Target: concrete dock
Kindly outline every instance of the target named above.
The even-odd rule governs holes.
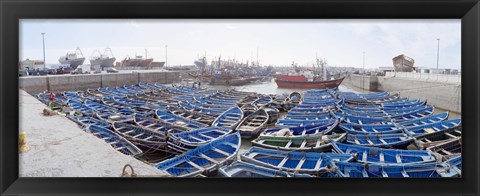
[[[20,128],[19,132],[25,132],[27,137],[27,143],[29,150],[19,155],[19,177],[121,177],[123,168],[126,164],[130,164],[138,176],[165,177],[169,175],[149,165],[130,156],[125,155],[115,150],[108,144],[89,133],[84,132],[78,125],[65,117],[60,115],[48,116],[44,116],[42,112],[46,106],[35,98],[27,93],[23,90],[19,90]],[[131,173],[129,169],[127,173]]]
[[[460,75],[428,74],[423,73],[391,72],[387,72],[386,76],[371,76],[353,75],[353,74],[346,78],[342,84],[353,88],[368,91],[378,91],[399,92],[401,97],[407,97],[411,99],[427,100],[428,105],[433,105],[437,108],[454,113],[461,114],[461,79]]]

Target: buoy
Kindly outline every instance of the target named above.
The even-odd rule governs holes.
[[[25,132],[21,132],[19,135],[19,152],[22,153],[27,152],[29,150],[29,146],[27,144],[27,137]]]

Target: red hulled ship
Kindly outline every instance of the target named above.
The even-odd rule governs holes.
[[[319,68],[321,68],[320,73],[317,73],[314,66],[313,70],[302,70],[297,66],[293,65],[295,69],[296,74],[292,75],[278,75],[274,78],[276,83],[279,88],[305,88],[309,89],[314,88],[336,88],[341,84],[345,77],[341,77],[336,79],[333,78],[329,80],[327,78],[326,64],[325,59],[321,61],[317,59],[317,63]]]
[[[280,75],[275,78],[275,81],[278,87],[283,88],[334,88],[339,86],[343,80],[344,79],[343,77],[338,79],[329,80],[313,81],[308,81],[308,78],[302,75],[296,76],[284,75]]]

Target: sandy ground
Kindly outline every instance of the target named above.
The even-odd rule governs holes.
[[[132,165],[136,174],[140,176],[166,176],[165,173],[132,157],[123,154],[113,149],[110,145],[90,134],[85,132],[76,124],[65,117],[57,115],[53,116],[43,116],[42,111],[46,106],[36,99],[21,89],[19,93],[20,111],[20,132],[26,132],[29,151],[19,154],[19,177],[121,177],[124,165],[128,164]],[[129,174],[131,170],[127,170]]]

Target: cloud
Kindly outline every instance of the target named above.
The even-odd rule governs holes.
[[[225,24],[225,28],[229,29],[230,30],[238,29],[240,27],[231,24],[227,24],[226,26]]]

